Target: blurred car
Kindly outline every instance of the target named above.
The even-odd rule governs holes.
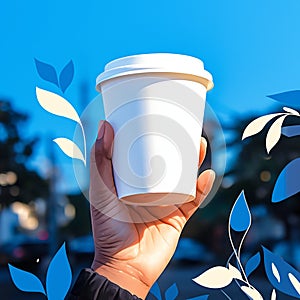
[[[0,264],[7,265],[9,262],[15,266],[24,267],[35,267],[39,261],[48,255],[49,246],[49,242],[46,240],[42,240],[35,238],[29,237],[25,235],[17,235],[11,242],[4,245],[0,248]]]
[[[180,238],[177,247],[173,256],[172,260],[179,263],[208,263],[214,260],[214,256],[204,245],[197,241],[193,239],[189,238]]]

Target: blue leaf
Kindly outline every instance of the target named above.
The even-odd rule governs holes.
[[[157,282],[156,281],[152,287],[151,286],[150,293],[153,294],[157,299],[158,300],[162,300],[161,296],[161,292],[159,286]]]
[[[295,125],[291,126],[286,126],[282,128],[282,134],[288,137],[292,137],[300,135],[300,125]]]
[[[179,292],[178,293],[178,289],[176,283],[175,283],[172,285],[166,290],[165,295],[165,299],[168,300],[173,300],[177,297]]]
[[[268,97],[275,100],[285,104],[287,104],[291,106],[300,106],[300,90],[291,90],[293,91],[289,91],[267,96]]]
[[[288,274],[290,273],[300,282],[300,273],[291,266],[286,262],[279,256],[273,253],[267,249],[263,247],[265,271],[270,282],[274,288],[284,293],[296,298],[300,298],[300,294],[296,290],[290,280]],[[275,268],[276,272],[273,272]]]
[[[74,73],[74,65],[72,60],[70,60],[70,61],[64,68],[61,72],[59,78],[59,84],[62,91],[64,93],[67,88],[68,88],[71,83],[73,79]]]
[[[251,216],[246,199],[244,193],[244,191],[242,191],[236,201],[231,211],[229,220],[231,228],[234,230],[239,232],[247,230],[250,227],[251,223]]]
[[[210,295],[202,295],[200,296],[199,296],[187,299],[185,300],[207,300],[209,296]]]
[[[300,192],[300,183],[299,179],[300,171],[300,158],[296,158],[288,164],[287,164],[278,177],[275,184],[273,191],[272,198],[272,202],[276,203],[284,200],[291,196],[295,195],[296,193]]]
[[[245,268],[245,272],[247,277],[259,266],[261,258],[260,259],[260,254],[259,252],[257,253],[248,260],[246,265]]]
[[[49,82],[54,83],[57,87],[58,85],[58,80],[56,71],[54,67],[48,64],[35,59],[36,68],[38,73],[41,78]]]
[[[36,276],[31,273],[21,270],[9,264],[9,268],[10,274],[14,283],[19,290],[26,292],[37,292],[41,293],[45,295],[45,291],[43,286],[41,282]]]
[[[65,242],[53,258],[48,268],[46,280],[46,285],[48,300],[64,299],[70,287],[72,279],[72,274],[69,262],[67,256],[65,246]]]

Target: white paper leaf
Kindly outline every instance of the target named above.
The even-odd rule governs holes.
[[[266,138],[266,147],[267,153],[269,153],[279,140],[281,136],[281,130],[283,122],[287,116],[288,115],[284,115],[279,118],[273,123],[268,132]]]
[[[47,111],[53,114],[67,118],[75,121],[80,124],[81,124],[80,118],[79,117],[76,111],[72,105],[65,99],[62,97],[54,93],[36,87],[36,94],[39,104]]]
[[[229,265],[228,267],[229,269],[232,273],[233,278],[240,279],[238,280],[243,280],[241,273],[238,269],[230,264]]]
[[[283,107],[283,110],[294,115],[299,116],[300,116],[299,112],[291,108],[287,107]]]
[[[276,300],[276,290],[274,289],[273,288],[271,296],[271,300]]]
[[[295,289],[298,293],[300,296],[300,283],[296,277],[291,273],[288,273],[288,276]]]
[[[196,282],[196,283],[202,286],[209,288],[214,288],[216,289],[225,287],[231,283],[233,279],[232,271],[224,267],[220,266],[217,266],[210,269],[209,269],[200,275],[192,280]]]
[[[272,271],[274,275],[278,282],[279,284],[280,282],[280,275],[278,270],[274,263],[273,262],[271,266],[272,270]]]
[[[263,116],[260,117],[252,121],[245,129],[242,136],[242,140],[244,140],[246,138],[256,134],[259,133],[270,120],[277,116],[283,115],[283,113],[274,113],[276,114],[271,114]]]
[[[263,298],[259,292],[255,289],[248,286],[242,286],[241,288],[243,292],[247,295],[253,300],[263,300]]]
[[[85,165],[85,159],[81,151],[76,144],[72,141],[66,138],[57,138],[53,140],[68,157],[69,155],[69,157],[81,160]]]

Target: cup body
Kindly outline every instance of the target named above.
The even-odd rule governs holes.
[[[161,205],[178,204],[193,200],[195,195],[203,117],[207,90],[210,78],[197,77],[192,74],[175,72],[175,66],[173,71],[161,68],[159,72],[140,72],[142,68],[138,68],[138,72],[117,76],[98,82],[98,87],[102,94],[105,113],[107,121],[112,125],[115,133],[112,160],[115,184],[119,198],[126,203],[141,205]],[[176,67],[176,57],[172,57],[173,61]],[[117,63],[116,68],[121,68]]]

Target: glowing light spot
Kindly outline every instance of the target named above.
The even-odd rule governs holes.
[[[8,172],[7,172],[6,176],[6,180],[7,184],[12,185],[14,185],[17,181],[17,177],[16,173],[10,171]]]
[[[260,173],[260,177],[261,181],[266,182],[270,181],[271,177],[271,173],[268,171],[265,170]]]
[[[64,209],[65,216],[69,218],[70,219],[74,219],[75,215],[76,215],[76,211],[74,206],[71,204],[67,204]]]

